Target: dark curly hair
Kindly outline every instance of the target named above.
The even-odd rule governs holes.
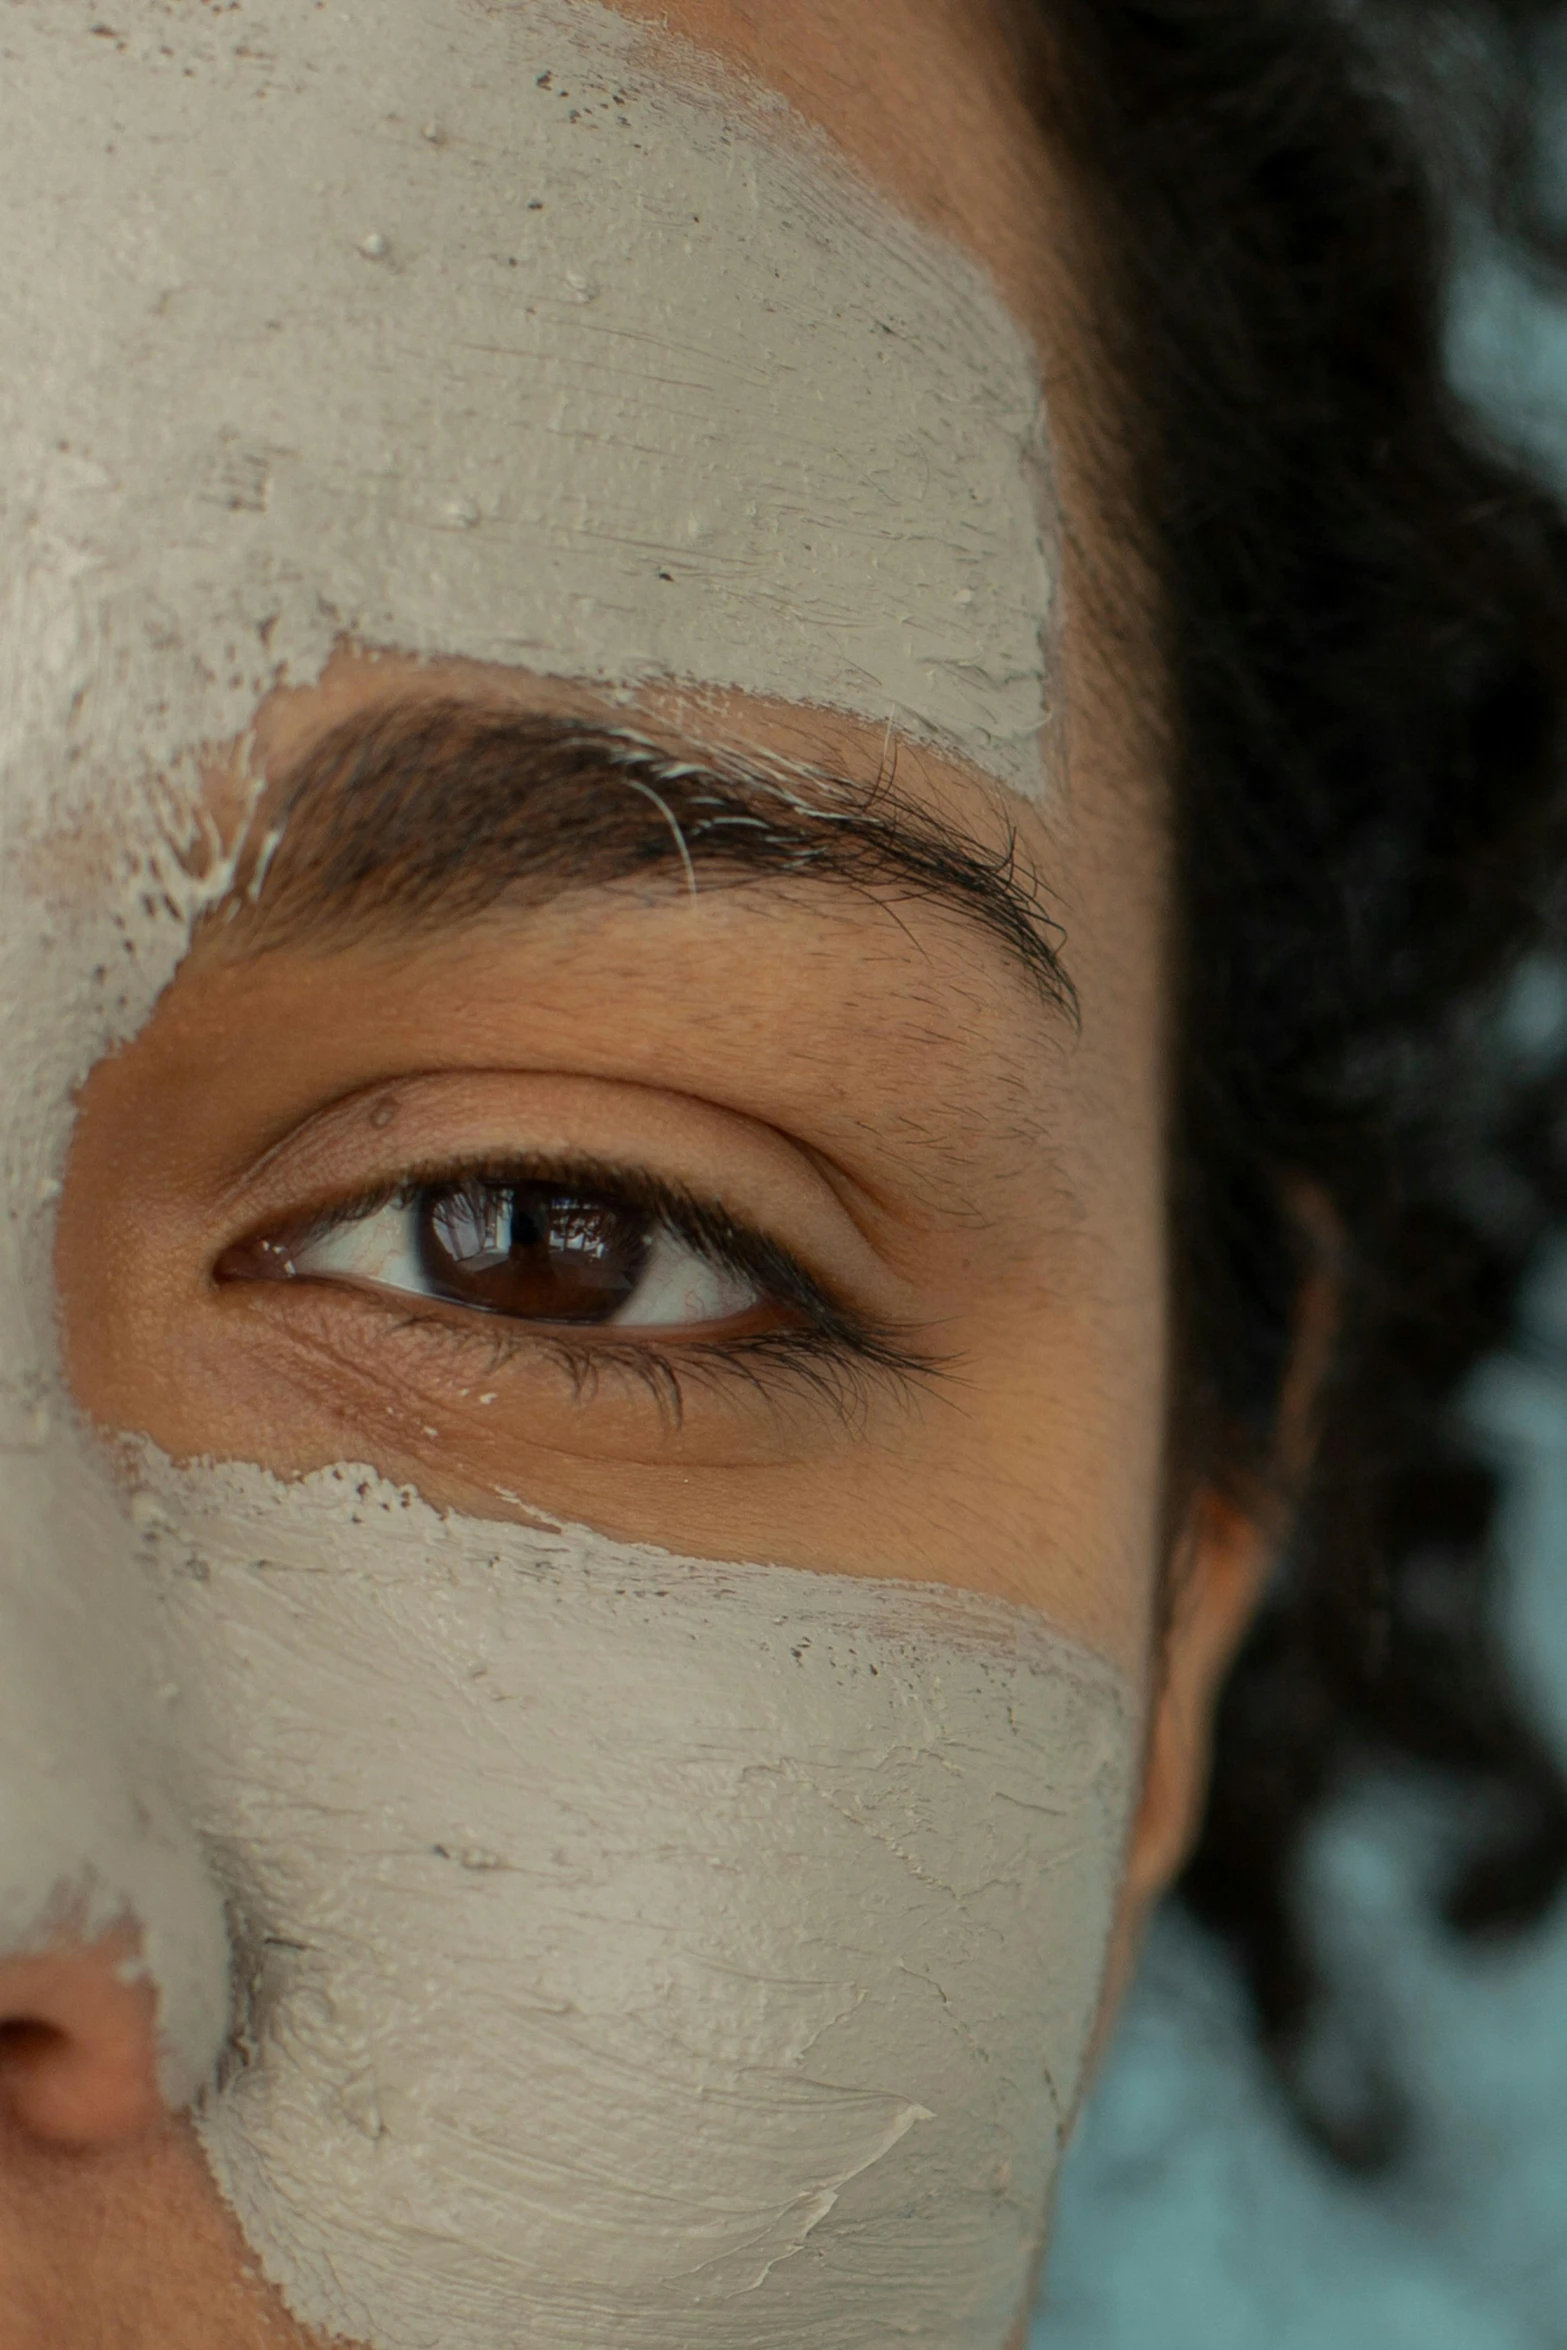
[[[1174,707],[1181,1014],[1172,1183],[1177,1326],[1174,1456],[1182,1477],[1253,1497],[1273,1473],[1275,1421],[1306,1258],[1298,1200],[1309,1194],[1336,1232],[1341,1321],[1312,1470],[1274,1587],[1222,1700],[1210,1808],[1181,1893],[1239,1961],[1266,2045],[1308,2123],[1342,2160],[1370,2164],[1393,2150],[1393,2108],[1373,2094],[1331,2109],[1309,2095],[1309,2051],[1323,1993],[1298,1890],[1306,1832],[1350,1773],[1389,1763],[1440,1774],[1467,1829],[1444,1909],[1462,1935],[1506,1933],[1538,1919],[1567,1875],[1567,1780],[1511,1685],[1495,1617],[1492,1477],[1457,1410],[1468,1374],[1507,1340],[1524,1271],[1567,1199],[1567,1127],[1559,1078],[1526,1075],[1496,1048],[1496,1014],[1509,978],[1559,936],[1567,821],[1567,519],[1464,409],[1444,379],[1444,288],[1456,217],[1483,198],[1506,233],[1551,242],[1535,189],[1523,79],[1507,74],[1551,12],[1515,4],[1474,20],[1435,6],[1359,18],[1315,0],[1012,0],[1039,124],[1086,199],[1102,269],[1095,333],[1119,391],[1133,506],[1156,579]],[[1488,105],[1443,115],[1437,65],[1456,54]]]

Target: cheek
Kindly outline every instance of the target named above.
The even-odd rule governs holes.
[[[966,1367],[960,1403],[936,1437],[953,1495],[970,1513],[971,1538],[986,1543],[1002,1563],[1007,1594],[1038,1607],[1116,1659],[1134,1680],[1145,1674],[1167,1541],[1167,1443],[1170,1402],[1168,1268],[1162,1151],[1144,1087],[1117,1071],[1108,1100],[1059,1123],[1049,1146],[1062,1171],[1051,1191],[1030,1171],[1039,1219],[1060,1236],[1047,1255],[1002,1286],[991,1346],[977,1364]]]
[[[250,1993],[249,2061],[203,2111],[207,2151],[252,2243],[302,2319],[337,2333],[482,2350],[520,2320],[545,2345],[581,2339],[591,2278],[594,2339],[677,2350],[734,2344],[739,2300],[748,2343],[883,2342],[891,2331],[999,2343],[1026,2289],[1058,2137],[1075,2106],[1116,1894],[1135,1747],[1135,1716],[1119,1674],[1027,1613],[965,1594],[741,1565],[710,1567],[564,1529],[553,1535],[438,1518],[404,1493],[340,1472],[284,1488],[251,1469],[172,1474],[152,1463],[148,1556],[168,1614],[196,1812],[224,1871]]]

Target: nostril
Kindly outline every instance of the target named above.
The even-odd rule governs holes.
[[[63,2027],[35,2017],[13,2016],[0,2021],[0,2108],[27,2130],[53,2137],[57,2132],[54,2120],[60,2106],[60,2084],[69,2083],[79,2064],[80,2052],[72,2046],[72,2037]]]
[[[147,1981],[123,1977],[128,1948],[123,1934],[98,1945],[0,1962],[0,2105],[27,2134],[59,2144],[82,2146],[125,2139],[155,2125],[164,2111],[157,2087],[155,1998]]]
[[[34,2018],[12,2018],[0,2021],[0,2075],[13,2066],[30,2067],[49,2058],[66,2046],[68,2036],[59,2026]]]
[[[71,2070],[72,2054],[67,2033],[59,2027],[35,2018],[15,2017],[0,2021],[0,2116],[37,2135],[40,2103],[46,2115],[56,2105],[55,2076]],[[52,2128],[43,2133],[53,2136]]]

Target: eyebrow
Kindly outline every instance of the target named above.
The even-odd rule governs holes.
[[[418,698],[350,716],[313,745],[270,793],[263,827],[242,855],[232,900],[245,951],[344,946],[391,928],[415,933],[462,925],[502,903],[524,907],[619,883],[666,879],[695,892],[705,883],[772,880],[848,889],[884,905],[925,901],[962,917],[1004,950],[1038,998],[1076,1024],[1076,995],[1060,955],[1064,935],[1011,828],[989,849],[900,790],[894,773],[860,785],[824,770],[768,765],[701,746],[669,747],[631,728],[467,701]]]

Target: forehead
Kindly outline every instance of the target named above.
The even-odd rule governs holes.
[[[1026,86],[1038,61],[1026,32],[1029,10],[1015,0],[697,0],[619,0],[625,17],[668,32],[781,98],[798,117],[826,132],[837,149],[906,211],[980,259],[1016,315],[1037,328],[1050,299],[1071,210],[1027,101]]]
[[[341,637],[628,686],[664,675],[845,710],[943,742],[1001,780],[1034,788],[1054,565],[1044,412],[1036,351],[976,258],[857,175],[787,103],[586,0],[489,7],[390,0],[374,16],[279,0],[219,14],[132,0],[109,32],[79,11],[27,0],[9,14],[0,113],[7,225],[0,275],[8,331],[0,394],[9,479],[7,573],[22,589],[9,649],[22,692],[10,724],[46,746],[73,729],[79,773],[120,765],[130,744],[155,767],[239,729],[278,678],[309,679]]]

